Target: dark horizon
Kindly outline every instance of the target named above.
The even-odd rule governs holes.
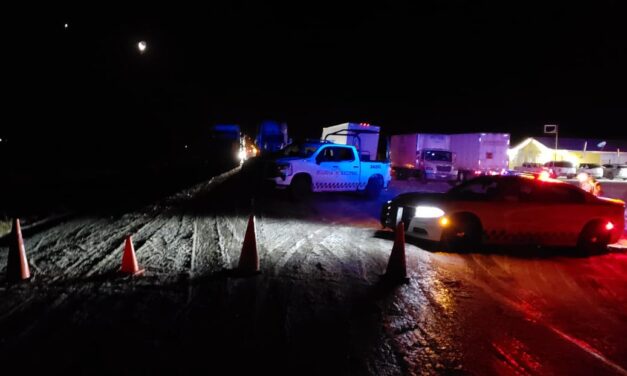
[[[117,147],[154,153],[174,140],[178,142],[201,128],[218,123],[238,123],[246,133],[253,135],[256,124],[267,118],[287,122],[292,138],[318,137],[325,126],[350,121],[378,124],[386,134],[421,132],[510,132],[514,142],[529,136],[541,136],[543,124],[560,124],[560,137],[627,138],[626,78],[627,54],[627,31],[618,2],[606,1],[587,7],[575,4],[527,5],[518,7],[489,2],[454,1],[445,3],[432,1],[418,5],[325,7],[318,5],[270,6],[241,3],[233,6],[221,4],[202,9],[166,8],[89,10],[69,7],[43,11],[36,16],[20,11],[3,26],[12,68],[9,108],[16,115],[0,136],[39,151],[64,149],[68,154],[117,153]],[[145,53],[140,55],[135,44],[142,39],[149,44]]]

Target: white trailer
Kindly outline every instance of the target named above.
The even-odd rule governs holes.
[[[366,123],[343,123],[336,125],[323,128],[321,139],[331,141],[337,144],[341,144],[354,146],[358,151],[363,160],[377,160],[377,151],[379,140],[380,127],[371,125]]]
[[[455,164],[458,170],[458,178],[463,181],[475,175],[498,174],[508,169],[508,157],[507,153],[510,143],[510,134],[506,133],[468,133],[466,134],[456,134],[450,135],[450,148],[454,155]]]

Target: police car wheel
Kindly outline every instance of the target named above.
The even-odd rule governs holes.
[[[580,252],[586,255],[603,253],[607,251],[607,246],[610,242],[610,233],[603,228],[603,223],[596,221],[588,223],[581,232],[577,245]]]
[[[599,254],[607,251],[607,247],[610,240],[610,232],[605,231],[601,222],[595,221],[587,224],[582,231],[579,237],[577,245],[579,252],[585,255],[595,254]]]
[[[309,197],[311,193],[311,183],[310,179],[306,176],[296,176],[293,180],[290,185],[290,194],[291,198],[297,201],[303,200]]]
[[[481,226],[476,220],[470,217],[452,218],[450,227],[445,230],[442,236],[442,241],[445,248],[450,251],[455,252],[462,252],[475,251],[480,244],[481,238]]]

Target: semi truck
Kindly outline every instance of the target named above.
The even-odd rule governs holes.
[[[493,175],[501,173],[508,170],[508,163],[509,161],[507,151],[510,144],[510,134],[506,133],[468,133],[464,134],[456,134],[450,135],[450,149],[454,154],[454,161],[458,172],[457,179],[463,181],[478,175]]]
[[[241,148],[241,134],[239,125],[235,124],[218,124],[209,127],[203,143],[208,148],[204,155],[208,154],[213,161],[212,163],[218,163],[224,165],[225,168],[233,168],[240,164]]]
[[[423,182],[434,180],[451,181],[457,181],[457,172],[453,160],[453,154],[450,148],[450,135],[441,134],[411,133],[413,134],[394,135],[391,137],[390,152],[392,167],[397,179],[402,180],[412,177],[416,177]]]
[[[323,128],[321,139],[339,144],[354,146],[359,152],[361,160],[368,160],[387,159],[386,157],[378,158],[378,151],[380,127],[364,123],[354,123],[349,122]]]
[[[288,139],[287,124],[269,120],[266,120],[259,124],[255,142],[261,154],[278,151],[288,144]]]

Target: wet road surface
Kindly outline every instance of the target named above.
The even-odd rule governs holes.
[[[451,254],[409,243],[405,247],[410,283],[395,288],[380,283],[392,246],[390,234],[381,231],[378,217],[381,204],[399,192],[417,190],[444,191],[447,184],[420,185],[414,182],[396,182],[379,200],[369,201],[357,194],[318,194],[305,202],[293,203],[281,194],[259,195],[251,201],[254,189],[234,171],[136,211],[84,215],[28,236],[25,240],[34,281],[13,287],[4,284],[7,244],[0,247],[0,351],[2,364],[24,364],[23,373],[37,373],[39,366],[51,373],[129,374],[134,373],[166,374],[196,371],[236,374],[268,372],[275,374],[409,375],[428,374],[531,374],[627,374],[627,347],[622,344],[627,335],[627,253],[613,252],[591,257],[573,257],[568,250],[494,249],[479,253]],[[248,216],[254,210],[257,217],[257,240],[262,274],[244,279],[228,278],[223,270],[236,266]],[[125,235],[132,234],[139,262],[147,274],[137,279],[116,276]]]

